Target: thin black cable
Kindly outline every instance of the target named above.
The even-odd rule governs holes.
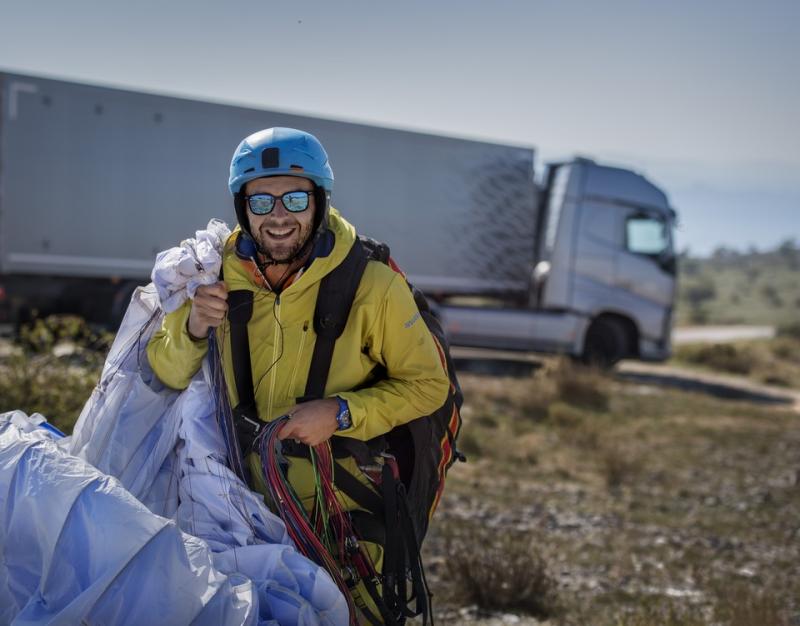
[[[261,376],[254,387],[254,396],[256,395],[263,380],[278,363],[284,355],[284,328],[277,315],[277,308],[280,296],[276,294],[276,298],[273,303],[272,311],[274,319],[277,324],[280,331],[279,337],[280,343],[280,350],[276,359],[275,359]]]

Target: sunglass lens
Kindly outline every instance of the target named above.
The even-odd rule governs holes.
[[[308,206],[308,194],[305,192],[289,192],[291,193],[284,194],[282,198],[283,203],[286,209],[291,212],[300,212],[305,210]]]
[[[250,210],[255,214],[260,215],[264,215],[270,213],[274,207],[275,201],[275,197],[268,194],[257,194],[249,197],[248,201]]]

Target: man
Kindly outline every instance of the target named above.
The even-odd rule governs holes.
[[[321,279],[344,261],[357,236],[353,227],[329,204],[334,178],[325,150],[314,136],[294,129],[273,128],[250,135],[239,145],[232,160],[229,183],[239,224],[226,244],[223,256],[223,281],[198,289],[195,299],[169,315],[148,345],[148,357],[155,374],[169,387],[185,389],[207,353],[207,334],[214,328],[220,345],[227,387],[232,406],[239,401],[231,356],[228,293],[237,290],[253,291],[253,311],[248,327],[253,388],[258,419],[268,422],[286,414],[291,417],[278,436],[314,446],[335,436],[368,440],[440,407],[446,398],[450,383],[433,339],[420,315],[404,277],[383,263],[369,261],[359,286],[344,330],[335,345],[323,398],[301,403],[315,345],[314,314]],[[309,512],[313,506],[314,473],[308,460],[298,457],[290,459],[288,478]],[[254,453],[249,458],[254,488],[263,491],[263,479]],[[364,484],[369,484],[351,457],[342,464]],[[350,511],[357,507],[356,503],[340,493],[343,506]],[[373,547],[370,555],[380,567],[381,553]],[[380,210],[380,190],[375,188],[376,210]]]

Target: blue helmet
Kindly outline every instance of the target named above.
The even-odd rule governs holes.
[[[306,132],[289,128],[276,127],[257,132],[245,138],[239,145],[234,153],[230,167],[229,188],[233,196],[237,219],[244,233],[252,237],[249,228],[243,189],[246,183],[257,178],[286,175],[310,179],[316,185],[315,198],[317,209],[314,240],[326,227],[331,193],[333,188],[334,176],[325,150],[317,138]]]
[[[285,175],[298,176],[310,179],[318,186],[330,193],[333,188],[334,177],[327,154],[319,140],[311,134],[295,129],[277,127],[260,131],[249,136],[241,142],[234,153],[230,168],[229,187],[232,194],[238,194],[247,182],[262,177]]]

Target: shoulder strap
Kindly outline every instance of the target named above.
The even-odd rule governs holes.
[[[235,290],[228,293],[228,317],[230,328],[231,353],[234,377],[239,407],[255,407],[255,402],[251,364],[248,330],[247,325],[253,313],[253,292],[249,290]]]
[[[323,398],[330,368],[335,342],[345,329],[355,295],[368,261],[368,254],[357,237],[343,262],[322,279],[318,293],[314,318],[314,329],[317,336],[308,375],[305,394],[298,402]]]

